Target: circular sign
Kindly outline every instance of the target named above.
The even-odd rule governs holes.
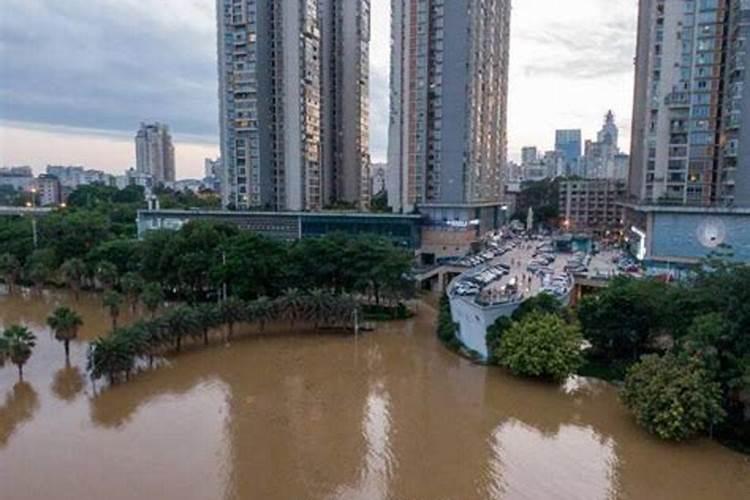
[[[700,223],[697,228],[697,238],[704,247],[714,249],[725,243],[727,232],[726,226],[722,220],[713,217],[711,218],[707,218]]]

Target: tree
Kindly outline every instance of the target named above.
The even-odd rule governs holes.
[[[536,377],[557,380],[563,380],[578,369],[582,363],[581,347],[583,339],[578,326],[566,324],[560,317],[550,314],[534,313],[519,322],[513,324],[500,340],[500,345],[495,354],[501,365],[507,367],[516,375]]]
[[[564,308],[559,300],[552,295],[547,293],[541,293],[526,300],[512,313],[512,321],[521,321],[526,317],[534,313],[551,314],[560,316],[563,314]]]
[[[230,296],[226,301],[222,302],[219,306],[219,312],[222,322],[227,325],[227,340],[231,340],[234,332],[234,325],[246,318],[246,305],[240,300]]]
[[[513,325],[513,321],[508,316],[500,316],[487,330],[486,339],[487,350],[490,362],[494,364],[499,364],[499,360],[497,359],[496,354],[499,350],[501,338]]]
[[[635,361],[645,352],[649,344],[671,323],[673,316],[686,313],[673,311],[670,301],[673,292],[668,285],[654,280],[637,280],[630,278],[616,278],[598,295],[585,297],[581,302],[578,309],[578,315],[585,338],[591,342],[595,354],[609,360],[628,359]]]
[[[286,279],[285,275],[288,270],[287,246],[282,242],[269,239],[250,232],[243,232],[229,239],[221,246],[222,258],[215,263],[212,272],[212,281],[217,284],[226,284],[230,293],[244,300],[251,300],[264,295],[271,295],[276,296],[283,289]]]
[[[69,347],[70,341],[76,339],[78,335],[79,329],[84,323],[80,315],[74,311],[66,307],[58,307],[47,320],[47,325],[54,331],[56,340],[63,342],[64,346],[66,360],[69,360]]]
[[[145,283],[142,277],[138,273],[129,272],[122,276],[120,283],[122,290],[131,306],[131,310],[135,313],[139,297],[143,291]]]
[[[64,279],[69,287],[74,293],[75,300],[78,301],[80,296],[80,290],[86,275],[86,265],[81,259],[73,258],[65,261],[61,266],[60,271]]]
[[[104,293],[103,300],[103,305],[107,308],[109,313],[112,320],[112,326],[113,330],[117,330],[117,324],[118,318],[120,314],[120,310],[123,300],[120,294],[113,290],[110,290]]]
[[[263,333],[266,323],[275,319],[275,312],[277,308],[277,304],[265,296],[263,296],[248,304],[246,311],[246,316],[249,321],[257,322],[259,326],[259,330]]]
[[[36,337],[28,328],[18,325],[12,325],[4,330],[2,344],[6,355],[12,363],[17,366],[20,380],[23,380],[23,367],[31,356],[36,343]]]
[[[54,249],[56,256],[63,261],[74,258],[83,259],[97,245],[112,238],[110,219],[107,214],[89,211],[54,212],[39,220],[39,241],[41,247]]]
[[[644,356],[641,361],[629,369],[622,394],[622,398],[625,404],[634,414],[639,423],[652,433],[663,439],[681,441],[711,430],[713,426],[721,422],[725,416],[721,403],[721,392],[720,385],[712,379],[702,362],[698,358],[679,357],[673,354],[667,354],[663,356],[652,355]]]
[[[29,280],[33,282],[35,290],[39,291],[43,287],[52,276],[53,272],[57,267],[57,260],[53,250],[48,248],[46,249],[40,249],[36,250],[31,254],[26,263],[26,274]]]
[[[286,289],[279,299],[279,303],[284,315],[290,322],[293,329],[296,321],[304,317],[305,313],[305,308],[306,302],[304,294],[297,288]]]
[[[0,255],[0,272],[7,286],[9,293],[13,293],[16,284],[20,275],[22,268],[20,261],[13,255],[9,253]]]
[[[118,373],[125,373],[127,378],[135,365],[135,357],[133,346],[124,335],[113,335],[112,336],[99,338],[90,344],[87,356],[87,369],[93,379],[97,380],[107,375],[110,384],[115,384]]]
[[[202,333],[203,342],[206,347],[209,342],[209,330],[215,328],[220,325],[220,315],[217,306],[210,304],[200,304],[194,309],[195,317],[199,329]]]
[[[118,275],[137,271],[142,259],[143,243],[136,239],[118,239],[114,240],[100,242],[86,255],[86,260],[90,262],[96,262],[107,261],[113,263],[117,268]]]
[[[149,283],[144,286],[140,298],[144,305],[151,315],[152,317],[164,300],[164,297],[162,289],[157,283]]]
[[[95,277],[103,287],[108,290],[117,284],[118,272],[117,267],[113,263],[106,261],[101,261],[96,268]]]
[[[201,326],[195,313],[190,306],[179,306],[168,313],[163,320],[169,336],[173,341],[176,351],[180,353],[183,339],[187,336],[191,336],[196,332],[201,331]]]

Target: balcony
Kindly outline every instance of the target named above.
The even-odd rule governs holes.
[[[666,96],[664,101],[666,105],[672,108],[680,108],[689,107],[690,101],[690,94],[687,92],[672,92]]]

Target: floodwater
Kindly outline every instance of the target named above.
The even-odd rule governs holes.
[[[18,383],[15,366],[0,368],[0,497],[4,500],[37,499],[430,499],[750,499],[750,463],[747,458],[706,439],[679,445],[661,443],[640,430],[622,407],[613,388],[598,381],[580,380],[558,387],[516,379],[499,370],[475,366],[443,349],[434,336],[434,311],[424,304],[417,320],[390,325],[358,338],[307,334],[248,339],[180,355],[158,370],[138,375],[133,381],[110,389],[100,382],[95,389],[85,377],[85,341],[71,347],[71,366],[65,367],[63,348],[45,327],[45,318],[59,303],[72,303],[62,292],[46,292],[44,297],[0,297],[0,324],[23,322],[35,331],[40,342],[25,370],[25,383]],[[95,297],[85,297],[73,306],[84,316],[83,341],[107,330],[109,318]]]

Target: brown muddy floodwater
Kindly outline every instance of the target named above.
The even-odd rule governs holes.
[[[40,341],[20,384],[13,365],[0,369],[0,497],[4,500],[39,499],[408,499],[721,499],[750,499],[750,461],[708,439],[681,445],[662,444],[638,428],[623,408],[612,386],[593,380],[578,380],[560,388],[512,378],[499,370],[475,366],[443,349],[434,336],[434,311],[423,305],[419,319],[383,327],[358,339],[335,336],[285,336],[238,340],[230,347],[221,346],[185,353],[158,370],[139,375],[131,382],[110,389],[99,383],[95,391],[85,376],[85,341],[72,346],[71,367],[65,367],[63,349],[44,324],[54,306],[72,301],[61,292],[48,292],[42,297],[0,297],[0,324],[23,322],[35,331]],[[83,341],[105,332],[110,321],[95,297],[84,297],[75,307],[84,317]]]

